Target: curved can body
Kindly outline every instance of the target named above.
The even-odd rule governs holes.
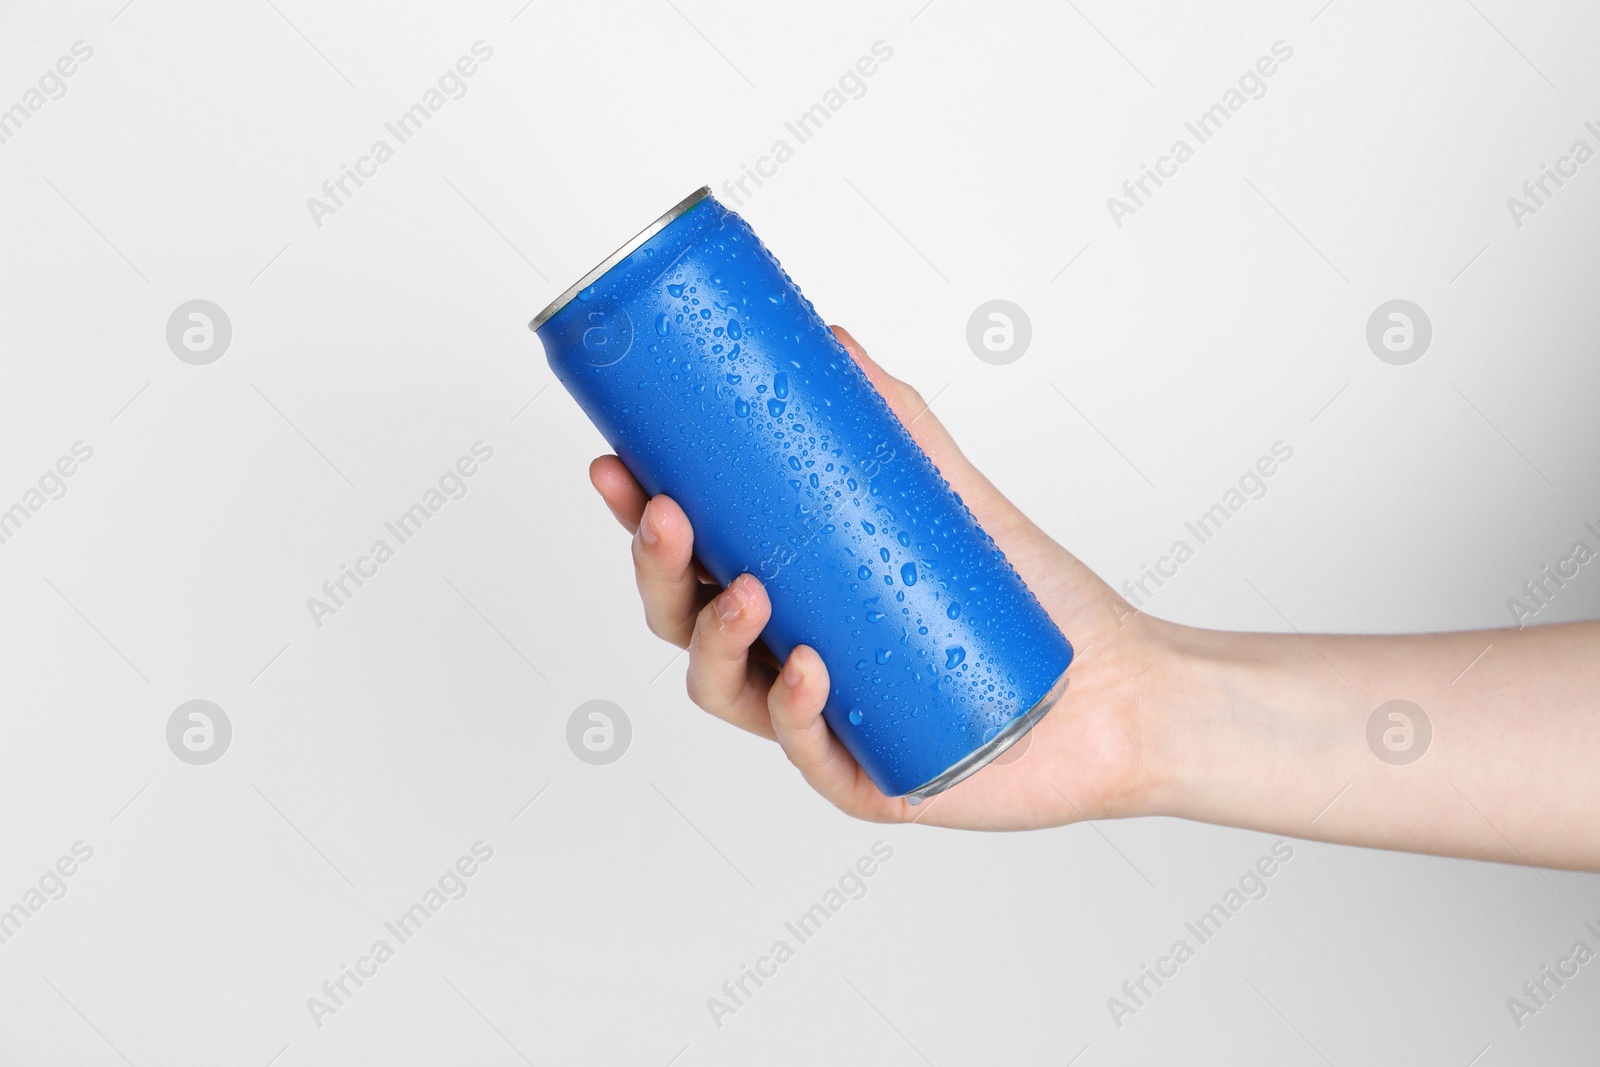
[[[534,321],[552,370],[646,490],[675,498],[693,523],[696,556],[723,586],[745,571],[762,580],[773,607],[762,641],[782,661],[798,643],[814,647],[830,671],[826,723],[885,794],[920,800],[963,779],[1021,737],[1062,694],[1073,649],[998,548],[744,220],[701,190],[632,241]]]

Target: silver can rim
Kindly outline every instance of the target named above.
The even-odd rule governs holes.
[[[968,755],[947,770],[921,786],[904,793],[902,798],[915,805],[960,783],[999,757],[1033,728],[1063,696],[1068,685],[1070,665],[1069,669],[1063,672],[1045,695],[1025,713],[1017,717],[986,744]]]
[[[670,224],[708,196],[711,191],[709,186],[702,186],[675,205],[633,237],[562,293],[530,321],[529,328],[535,331],[575,298],[580,292],[596,282],[607,272]]]

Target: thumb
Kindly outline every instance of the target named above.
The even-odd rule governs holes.
[[[843,327],[831,326],[835,336],[860,367],[920,448],[924,451],[954,491],[959,494],[981,524],[1005,549],[1013,539],[1045,536],[1040,530],[974,466],[967,460],[948,431],[916,389],[888,373],[870,357],[855,338]]]

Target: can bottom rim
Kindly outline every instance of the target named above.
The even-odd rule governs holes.
[[[1068,685],[1068,671],[1064,671],[1051,688],[1032,708],[1012,721],[989,741],[925,784],[904,794],[903,798],[909,803],[915,805],[956,785],[982,768],[1002,754],[1031,730],[1060,699]]]

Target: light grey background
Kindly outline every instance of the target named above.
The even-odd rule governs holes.
[[[586,463],[605,446],[553,379],[525,320],[598,259],[694,186],[736,178],[880,39],[894,56],[740,208],[821,310],[922,391],[980,468],[1114,585],[1135,577],[1280,438],[1295,457],[1148,605],[1172,619],[1224,628],[1379,631],[1505,626],[1520,586],[1600,523],[1596,272],[1600,161],[1591,162],[1519,229],[1505,202],[1600,120],[1599,11],[1580,2],[964,3],[366,3],[26,0],[0,8],[0,108],[12,105],[80,39],[94,55],[0,152],[0,508],[12,505],[79,439],[94,455],[0,550],[0,908],[11,906],[80,839],[94,854],[0,951],[0,1061],[21,1064],[668,1063],[1486,1064],[1586,1062],[1600,1036],[1600,964],[1590,964],[1519,1030],[1505,1000],[1600,922],[1600,883],[1591,877],[1298,843],[1270,887],[1119,1029],[1106,1004],[1274,843],[1261,835],[1157,819],[992,836],[852,823],[808,791],[775,747],[712,722],[684,698],[682,657],[646,633],[634,593],[626,540],[587,485]],[[319,1029],[305,1004],[480,838],[495,852],[454,900]],[[705,1005],[880,838],[895,853],[854,900],[719,1029]],[[339,613],[314,626],[306,602],[481,439],[494,457]],[[1116,227],[1105,203],[1281,39],[1294,56],[1139,212]],[[480,39],[493,58],[320,229],[305,204]],[[1024,359],[993,367],[967,350],[967,316],[991,298],[1026,308],[1034,334]],[[1434,325],[1424,359],[1391,367],[1366,348],[1368,314],[1393,298],[1416,302]],[[582,763],[565,744],[568,715],[596,698],[627,709],[632,748],[609,767]],[[208,767],[182,763],[166,746],[167,717],[192,698],[226,709],[232,748]],[[164,339],[172,310],[200,298],[227,310],[232,347],[208,367],[180,362]],[[1589,564],[1536,621],[1592,617],[1600,607],[1600,564]]]

